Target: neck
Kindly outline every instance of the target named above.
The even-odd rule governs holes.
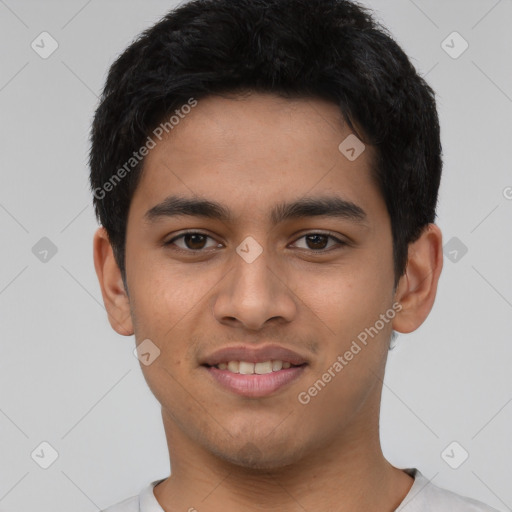
[[[153,489],[155,496],[166,512],[177,510],[193,510],[213,512],[243,510],[248,511],[327,510],[342,512],[361,510],[369,512],[392,512],[399,506],[412,486],[413,478],[390,464],[382,454],[378,430],[378,422],[374,425],[362,418],[344,431],[342,437],[335,437],[331,443],[323,443],[291,464],[273,469],[255,469],[233,464],[213,454],[185,435],[164,412],[164,423],[170,454],[172,475]]]

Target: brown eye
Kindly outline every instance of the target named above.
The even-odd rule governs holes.
[[[325,249],[326,245],[328,241],[329,237],[325,235],[320,235],[317,234],[313,235],[308,235],[305,237],[307,241],[308,247],[312,249]]]
[[[329,234],[317,233],[311,233],[305,235],[297,240],[306,239],[306,247],[298,247],[300,248],[309,249],[315,251],[321,251],[331,247],[334,245],[342,246],[347,245],[346,243],[333,236]],[[335,243],[327,247],[329,240],[333,240]]]
[[[197,250],[203,249],[206,241],[206,236],[199,234],[188,234],[183,236],[183,240],[188,249]]]
[[[208,235],[198,232],[187,232],[189,233],[184,233],[172,239],[165,243],[166,246],[175,245],[180,249],[184,251],[200,251],[207,248],[206,243],[208,239],[211,239],[213,243],[210,247],[220,246],[222,244],[216,244],[212,237]],[[175,242],[180,241],[180,244]]]

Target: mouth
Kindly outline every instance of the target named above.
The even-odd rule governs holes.
[[[283,390],[302,375],[309,363],[308,359],[291,349],[283,346],[269,344],[271,345],[249,345],[227,346],[207,356],[200,361],[201,366],[207,373],[213,384],[221,389],[249,398],[259,398],[271,396]]]
[[[307,363],[297,364],[293,364],[289,361],[277,360],[267,360],[269,361],[260,362],[234,361],[222,362],[215,365],[203,365],[210,368],[216,368],[220,370],[226,370],[231,373],[246,375],[263,375],[280,371],[283,369],[288,369],[292,367],[298,367],[303,366]]]
[[[215,365],[202,365],[216,385],[237,395],[249,398],[261,398],[271,396],[283,390],[300,377],[308,363],[293,364],[288,361],[276,360],[270,360],[256,363],[244,361],[232,361],[219,363]]]

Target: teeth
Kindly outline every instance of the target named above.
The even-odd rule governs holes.
[[[266,361],[268,362],[264,362],[256,363],[254,367],[254,372],[257,374],[267,374],[272,372],[272,362],[270,361]]]
[[[229,363],[228,361],[227,368],[228,370],[233,373],[239,373],[239,362],[237,361],[230,361]]]
[[[270,360],[264,362],[254,363],[243,361],[230,361],[226,363],[219,363],[216,367],[222,370],[227,370],[233,373],[238,373],[246,375],[255,374],[261,375],[290,368],[292,366],[290,362],[284,362],[280,360]]]
[[[253,374],[255,365],[254,363],[250,363],[242,361],[239,364],[239,373],[248,375],[249,374]]]

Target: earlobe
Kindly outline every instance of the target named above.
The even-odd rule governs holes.
[[[93,243],[93,253],[95,269],[99,282],[104,303],[108,316],[109,321],[113,329],[118,333],[125,336],[129,336],[134,333],[130,309],[129,299],[124,286],[121,273],[114,256],[112,247],[109,240],[108,235],[104,227],[99,227],[95,233]]]
[[[405,274],[400,279],[394,299],[401,304],[402,308],[393,320],[393,329],[402,333],[408,333],[414,331],[425,321],[433,306],[436,295],[439,278],[443,267],[442,234],[438,226],[434,224],[428,224],[419,239],[409,245],[407,266]]]

